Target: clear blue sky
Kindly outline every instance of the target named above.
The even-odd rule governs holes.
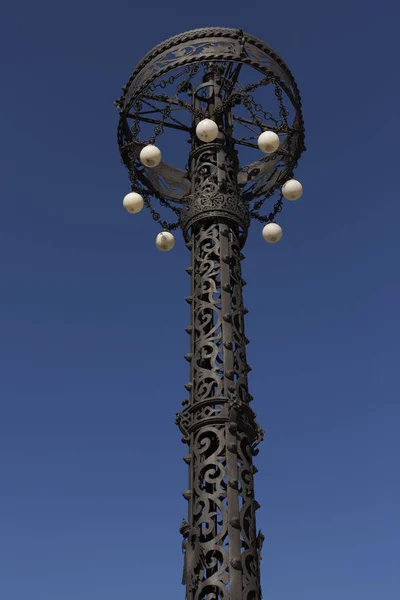
[[[308,148],[296,173],[306,189],[303,198],[280,215],[285,237],[275,246],[264,244],[258,224],[252,227],[245,260],[247,323],[253,404],[267,435],[257,460],[256,493],[262,506],[257,523],[266,536],[262,576],[264,598],[272,600],[396,600],[400,597],[399,372],[399,158],[398,3],[343,0],[329,3],[316,1],[198,3],[184,2],[25,1],[3,2],[0,16],[1,74],[0,365],[0,597],[5,600],[169,600],[184,599],[179,525],[187,507],[181,493],[186,487],[185,447],[173,419],[185,395],[188,310],[187,252],[179,236],[173,253],[158,253],[153,242],[158,229],[147,213],[133,218],[124,212],[120,202],[130,186],[116,147],[117,112],[112,104],[139,59],[151,47],[171,35],[191,28],[212,25],[239,27],[265,40],[285,58],[299,83],[303,96]]]

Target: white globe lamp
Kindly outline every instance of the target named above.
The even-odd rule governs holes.
[[[138,213],[142,210],[144,203],[143,197],[139,194],[135,192],[130,192],[124,197],[123,202],[123,206],[128,213],[134,214]]]
[[[262,234],[265,241],[269,243],[275,243],[279,241],[281,239],[282,235],[282,228],[276,223],[270,223],[266,224],[262,231]]]
[[[270,154],[276,151],[279,147],[280,141],[278,136],[275,132],[269,131],[265,131],[258,137],[258,145],[261,151],[267,154]]]
[[[164,231],[160,233],[159,233],[156,238],[156,247],[161,251],[169,251],[173,248],[175,243],[175,239],[173,235],[169,232],[168,231]]]
[[[282,188],[282,194],[287,200],[294,201],[300,198],[303,192],[303,188],[301,183],[295,179],[291,179],[284,184]]]
[[[204,142],[212,142],[217,138],[218,134],[218,127],[216,123],[210,119],[206,118],[206,119],[201,120],[198,124],[196,128],[196,134],[199,139]]]
[[[162,155],[160,150],[155,145],[149,144],[142,149],[140,153],[140,160],[144,166],[151,168],[155,167],[159,165],[162,159]]]

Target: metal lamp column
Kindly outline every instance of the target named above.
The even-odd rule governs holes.
[[[205,598],[260,599],[259,551],[256,534],[255,513],[258,506],[254,498],[252,454],[262,435],[249,404],[251,399],[248,391],[247,376],[250,369],[246,360],[246,339],[244,331],[244,316],[247,311],[242,300],[241,245],[245,238],[249,222],[248,210],[240,195],[237,183],[238,162],[234,149],[224,133],[223,124],[231,121],[230,107],[216,115],[214,109],[222,104],[219,95],[220,77],[208,73],[205,77],[208,94],[209,114],[219,126],[220,132],[214,143],[209,144],[195,141],[190,163],[192,178],[192,197],[186,202],[187,212],[182,212],[182,224],[185,231],[192,231],[187,245],[193,255],[190,269],[192,294],[186,299],[191,306],[191,324],[188,330],[191,337],[191,352],[186,357],[191,363],[190,380],[186,387],[190,395],[184,408],[177,416],[177,422],[190,449],[185,461],[190,465],[189,488],[183,495],[189,501],[188,520],[183,523],[185,561],[183,581],[187,587],[186,599]]]
[[[133,215],[146,206],[162,230],[155,239],[159,250],[170,250],[174,245],[173,231],[180,228],[192,260],[187,270],[191,280],[190,294],[186,299],[190,307],[191,319],[187,331],[190,336],[190,351],[185,357],[190,364],[190,377],[185,387],[188,393],[175,420],[189,449],[184,458],[188,466],[188,487],[182,494],[188,502],[188,514],[180,526],[184,562],[182,582],[186,589],[186,600],[261,600],[260,573],[261,550],[264,536],[256,531],[256,512],[259,507],[254,494],[254,458],[264,434],[250,405],[252,398],[248,390],[248,372],[244,318],[247,310],[243,303],[242,252],[252,219],[264,223],[263,238],[272,244],[280,240],[283,231],[274,219],[282,210],[284,200],[295,201],[302,195],[302,185],[292,177],[299,158],[304,149],[304,128],[299,91],[291,73],[281,58],[263,42],[239,30],[224,28],[204,28],[177,35],[153,49],[139,63],[115,104],[119,112],[118,142],[122,159],[129,171],[132,191],[124,197],[124,207]],[[164,162],[157,138],[170,129],[186,134],[191,146],[187,167],[180,169]],[[152,205],[151,198],[157,199],[161,207],[169,209],[178,217],[176,223],[168,223]],[[256,160],[242,167],[238,148],[257,151]],[[263,216],[260,211],[266,200],[277,195],[271,211]],[[268,110],[264,111],[256,94],[269,92]],[[274,101],[276,105],[275,116],[270,106]],[[145,126],[150,134],[142,134]]]

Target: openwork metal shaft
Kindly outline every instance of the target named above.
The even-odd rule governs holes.
[[[237,162],[235,152],[222,132],[214,144],[195,144],[191,157],[192,190],[183,219],[187,220],[183,228],[190,232],[189,248],[193,257],[189,271],[191,278],[191,293],[187,300],[191,306],[191,324],[188,330],[191,336],[191,350],[187,357],[191,365],[189,382],[186,387],[190,395],[177,419],[190,450],[185,459],[189,466],[189,489],[183,494],[189,503],[188,518],[181,526],[185,556],[183,580],[187,600],[260,600],[260,547],[261,535],[257,538],[253,476],[255,471],[252,461],[255,446],[262,436],[250,404],[251,398],[248,391],[248,366],[246,358],[246,339],[244,329],[244,316],[247,311],[243,304],[242,290],[244,283],[241,272],[241,246],[247,230],[247,209],[240,196],[237,183]],[[210,87],[209,108],[218,107],[218,79],[214,78]],[[229,111],[218,118],[229,123]]]
[[[253,475],[257,469],[251,464],[255,446],[262,436],[250,405],[247,377],[249,369],[246,359],[246,339],[244,331],[244,309],[242,297],[241,253],[237,227],[219,223],[204,223],[197,226],[192,235],[192,264],[189,270],[192,278],[192,293],[188,300],[191,304],[191,353],[187,357],[191,364],[191,378],[186,387],[190,394],[187,405],[177,419],[190,453],[184,459],[189,465],[189,489],[183,494],[189,501],[188,521],[183,523],[181,531],[184,536],[185,561],[184,576],[188,600],[257,600],[261,599],[259,566],[262,535],[256,536],[256,512],[258,505],[254,497]]]

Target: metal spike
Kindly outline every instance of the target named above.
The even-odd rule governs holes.
[[[183,497],[187,500],[190,500],[192,496],[192,491],[190,490],[186,490],[186,491],[182,493]]]
[[[184,357],[187,362],[191,362],[193,355],[192,353],[189,353],[184,356]]]
[[[230,565],[236,570],[241,570],[242,568],[241,559],[239,558],[234,558],[230,561]]]
[[[186,464],[190,464],[190,463],[192,459],[192,458],[191,454],[189,454],[185,456],[184,455],[183,459]]]
[[[185,331],[189,334],[191,334],[193,330],[193,327],[191,326],[187,326],[189,327],[185,328]]]
[[[185,301],[189,304],[191,304],[193,301],[193,296],[189,296],[185,298]]]
[[[188,274],[191,275],[193,271],[193,267],[189,266],[191,267],[189,267],[185,269]]]
[[[186,390],[190,392],[192,390],[193,386],[192,382],[188,382],[184,387],[186,388]]]

